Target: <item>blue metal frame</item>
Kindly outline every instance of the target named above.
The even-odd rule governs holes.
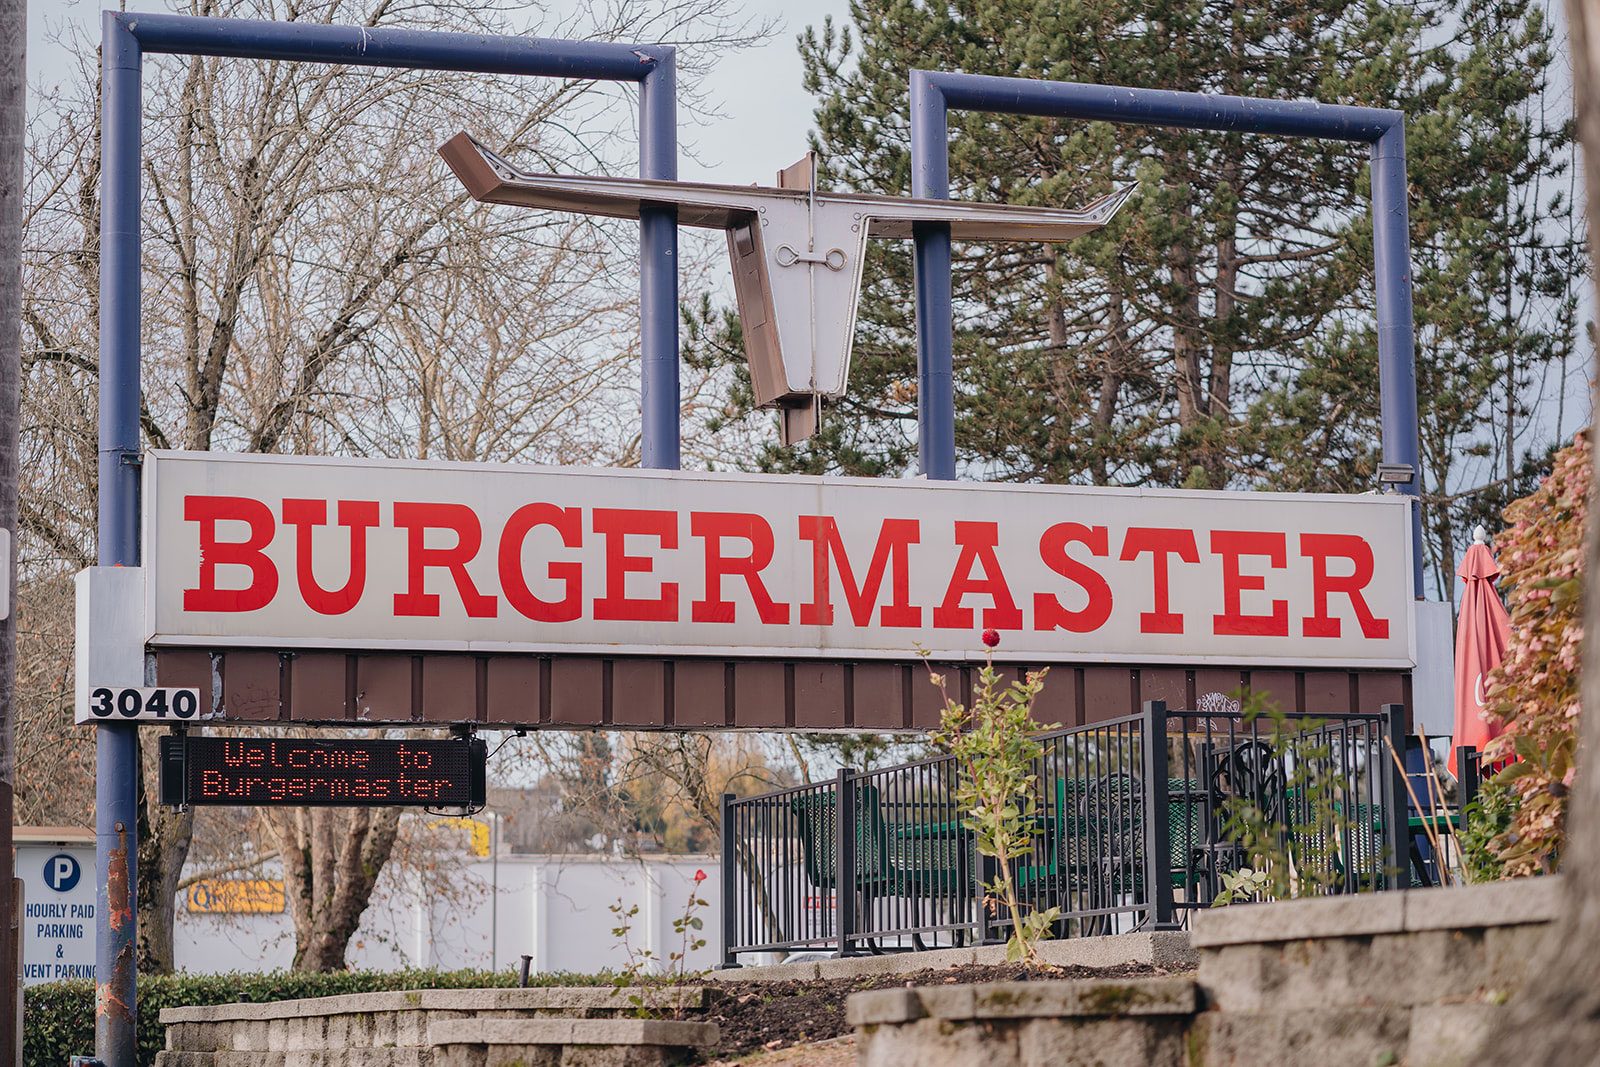
[[[99,562],[111,566],[139,564],[140,348],[140,218],[142,57],[147,52],[639,82],[640,91],[640,176],[664,181],[677,179],[675,51],[665,46],[592,43],[105,11],[103,18],[102,89],[101,345],[99,437]],[[1398,111],[916,71],[911,76],[913,195],[948,197],[948,110],[953,108],[1370,142],[1385,461],[1419,466],[1403,125]],[[98,913],[96,1048],[100,1059],[115,1066],[134,1063],[136,1003],[136,850],[138,758],[136,727],[126,724],[97,727],[97,864],[102,873]],[[655,205],[641,211],[642,462],[648,468],[679,467],[679,408],[677,240],[675,208]],[[953,345],[949,227],[920,223],[915,230],[921,469],[931,478],[955,477]],[[1415,584],[1421,592],[1420,512],[1414,503]]]
[[[140,221],[142,56],[148,52],[638,82],[640,93],[640,175],[646,179],[677,179],[675,49],[665,46],[564,41],[107,11],[102,20],[102,188],[99,452],[99,563],[106,566],[138,565],[140,490]],[[135,1063],[138,738],[133,725],[97,726],[97,862],[98,866],[96,1050],[101,1061],[120,1067]],[[642,461],[646,467],[675,469],[679,463],[676,209],[656,206],[641,212]]]
[[[915,70],[910,77],[912,196],[942,198],[949,196],[947,116],[950,108],[1122,123],[1362,142],[1370,144],[1383,459],[1387,462],[1410,464],[1419,476],[1400,490],[1412,497],[1414,595],[1423,596],[1420,472],[1403,114],[1397,110]],[[955,479],[952,308],[950,294],[950,239],[947,225],[927,225],[915,232],[916,320],[919,379],[919,451],[923,473],[934,479]]]

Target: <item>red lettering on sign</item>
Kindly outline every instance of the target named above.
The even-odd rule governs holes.
[[[312,610],[325,615],[343,614],[352,609],[360,599],[364,590],[367,566],[367,529],[379,524],[379,504],[374,501],[341,500],[338,504],[338,522],[350,530],[350,568],[347,580],[343,587],[335,591],[325,590],[315,579],[313,564],[313,530],[327,521],[327,501],[314,499],[284,499],[282,511],[285,524],[296,527],[296,569],[298,586],[302,599]]]
[[[1240,565],[1241,556],[1267,557],[1272,568],[1282,569],[1287,566],[1286,535],[1282,533],[1219,530],[1211,532],[1210,551],[1222,557],[1223,579],[1223,612],[1213,616],[1214,633],[1221,635],[1267,636],[1289,636],[1288,605],[1287,600],[1273,600],[1270,614],[1244,614],[1241,610],[1241,591],[1264,591],[1265,575],[1242,575]]]
[[[1132,561],[1145,552],[1151,553],[1153,558],[1153,610],[1140,614],[1140,629],[1141,633],[1180,634],[1184,632],[1183,616],[1169,610],[1169,556],[1175,554],[1185,563],[1198,563],[1198,551],[1192,531],[1186,529],[1130,527],[1126,533],[1120,557],[1122,561]]]
[[[1301,534],[1300,552],[1313,560],[1313,616],[1302,619],[1302,634],[1307,637],[1340,637],[1341,620],[1328,614],[1328,601],[1331,593],[1341,593],[1348,596],[1364,637],[1370,639],[1386,639],[1389,633],[1388,620],[1376,619],[1361,592],[1371,580],[1374,570],[1374,560],[1371,547],[1365,539],[1357,535],[1339,534]],[[1328,559],[1337,557],[1352,561],[1352,574],[1339,576],[1329,574]]]
[[[973,610],[961,606],[962,598],[969,594],[981,594],[991,597],[992,606],[984,609],[982,626],[986,628],[1019,630],[1023,623],[1021,610],[1017,608],[995,553],[999,538],[997,522],[956,521],[954,525],[955,539],[961,550],[942,602],[933,612],[933,626],[941,628],[969,628],[973,626]],[[973,577],[973,568],[980,563],[985,577],[980,581]]]
[[[465,504],[398,502],[394,505],[394,525],[407,529],[408,584],[406,592],[394,595],[395,615],[434,617],[440,616],[440,597],[424,592],[427,569],[442,567],[449,571],[467,614],[470,618],[493,618],[496,614],[497,598],[479,593],[466,569],[466,564],[476,556],[482,541],[481,525],[474,511]],[[425,544],[426,532],[431,529],[450,530],[456,534],[456,544],[448,548],[428,548]]]
[[[1059,629],[1080,633],[1091,632],[1104,624],[1111,614],[1113,603],[1112,591],[1104,576],[1067,554],[1066,545],[1076,542],[1085,545],[1094,556],[1105,556],[1108,552],[1108,532],[1105,526],[1089,527],[1073,522],[1052,525],[1042,535],[1039,547],[1041,559],[1052,571],[1078,584],[1087,594],[1087,606],[1077,611],[1069,611],[1063,608],[1056,596],[1050,593],[1036,593],[1033,601],[1034,629],[1044,631]]]
[[[629,573],[651,573],[654,559],[647,556],[630,556],[626,554],[626,538],[630,535],[653,536],[659,539],[663,548],[676,549],[678,542],[677,515],[674,511],[595,508],[592,517],[592,525],[595,532],[605,537],[606,595],[594,600],[593,617],[597,620],[678,621],[678,584],[662,582],[660,595],[655,598],[631,598],[626,595],[626,578]]]
[[[261,501],[243,497],[221,496],[185,496],[184,501],[184,520],[199,523],[200,562],[197,588],[183,590],[183,608],[187,611],[237,612],[258,610],[271,602],[278,589],[279,577],[275,563],[262,551],[273,539],[275,523],[271,510]],[[225,565],[245,566],[250,570],[250,584],[242,589],[219,589],[216,585],[216,567]],[[249,526],[249,533],[244,541],[222,542],[217,540],[216,525],[223,521],[243,522]]]
[[[758,573],[770,564],[774,550],[773,531],[765,519],[758,515],[745,513],[695,512],[691,516],[691,535],[705,539],[705,599],[692,603],[691,619],[695,622],[735,622],[735,603],[722,599],[723,580],[728,577],[743,578],[754,602],[760,623],[768,625],[788,623],[790,606],[773,600]],[[731,537],[748,541],[751,547],[749,556],[730,557],[723,554],[722,540]]]
[[[499,573],[503,594],[512,607],[527,618],[543,622],[559,622],[576,620],[582,615],[582,568],[579,562],[550,562],[547,567],[548,577],[563,584],[565,597],[557,602],[545,601],[534,596],[528,586],[522,566],[522,551],[525,538],[534,527],[544,525],[555,529],[565,547],[577,548],[582,546],[581,508],[561,508],[549,503],[540,502],[523,506],[513,513],[503,529],[499,546]]]
[[[921,625],[922,609],[909,603],[908,545],[920,542],[920,523],[914,519],[886,519],[882,522],[871,560],[863,580],[858,586],[835,520],[831,517],[801,515],[798,519],[799,539],[811,541],[813,546],[813,603],[800,605],[800,622],[804,625],[831,625],[835,617],[831,600],[830,556],[837,566],[841,584],[853,622],[858,627],[871,626],[873,609],[878,600],[886,569],[891,570],[890,601],[879,610],[879,624],[888,627],[915,627]]]

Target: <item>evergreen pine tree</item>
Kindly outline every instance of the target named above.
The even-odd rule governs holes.
[[[957,245],[954,258],[958,447],[965,474],[995,480],[1341,491],[1368,489],[1380,448],[1369,188],[1365,145],[952,111],[950,146],[951,196],[975,201],[1077,206],[1132,180],[1139,192],[1112,225],[1065,245]],[[1554,58],[1542,7],[1527,0],[1432,1],[1404,7],[1309,0],[1256,4],[1121,3],[1117,0],[964,0],[948,5],[854,0],[849,28],[827,23],[800,36],[806,88],[818,98],[815,139],[827,185],[871,192],[909,193],[908,71],[918,68],[1400,108],[1407,112],[1418,363],[1430,551],[1436,569],[1456,552],[1452,532],[1541,462],[1549,442],[1528,425],[1529,395],[1544,367],[1565,360],[1575,337],[1575,280],[1582,269],[1568,202],[1571,128],[1544,120],[1544,92]],[[848,394],[826,412],[821,434],[796,449],[769,448],[757,461],[765,469],[894,476],[915,464],[916,392],[910,242],[870,242]],[[736,328],[708,307],[691,317],[691,356],[710,363],[739,351]],[[736,384],[729,406],[734,417],[749,407],[748,387]],[[1488,492],[1460,495],[1468,478],[1489,483]]]

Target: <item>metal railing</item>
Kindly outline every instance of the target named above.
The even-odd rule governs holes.
[[[1404,751],[1404,707],[1386,704],[1377,714],[1249,715],[1239,712],[1170,710],[1152,701],[1141,714],[1037,735],[1045,750],[1035,766],[1038,787],[1032,852],[1011,861],[1011,876],[1027,912],[1058,907],[1057,937],[1183,926],[1188,910],[1211,905],[1227,873],[1251,865],[1305,895],[1404,887],[1408,840],[1404,781],[1388,750]],[[723,962],[732,967],[739,953],[817,949],[845,955],[994,942],[1009,937],[1010,920],[984,894],[999,869],[979,853],[956,799],[959,764],[948,756],[869,771],[841,770],[833,779],[750,797],[723,796]]]
[[[1388,704],[1381,713],[1261,716],[1184,711],[1167,713],[1167,738],[1172,778],[1182,796],[1169,795],[1169,825],[1180,838],[1171,850],[1173,876],[1167,885],[1184,888],[1186,898],[1172,905],[1179,910],[1211,906],[1226,873],[1248,866],[1265,873],[1278,886],[1289,886],[1297,897],[1398,887],[1405,883],[1408,835],[1404,783],[1391,751],[1405,752],[1402,706]]]

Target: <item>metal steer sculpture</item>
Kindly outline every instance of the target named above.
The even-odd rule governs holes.
[[[725,230],[754,393],[759,405],[779,408],[785,444],[811,437],[818,427],[819,399],[843,396],[848,372],[866,241],[870,237],[911,238],[916,224],[948,224],[952,239],[985,242],[1070,240],[1106,224],[1132,193],[1133,185],[1112,193],[1079,210],[1001,205],[816,190],[814,153],[779,173],[777,188],[623,178],[523,173],[463,131],[438,150],[470,194],[478,201],[630,219],[639,219],[641,203],[676,205],[679,225]]]

